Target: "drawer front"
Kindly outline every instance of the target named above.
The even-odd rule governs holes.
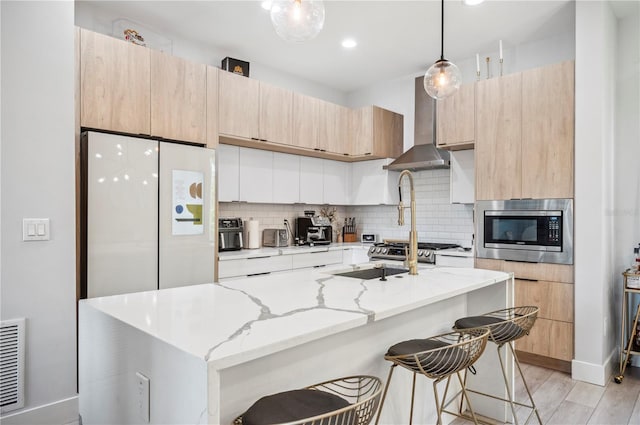
[[[290,270],[292,266],[291,256],[284,255],[280,256],[259,257],[234,260],[220,261],[218,275],[220,279],[237,276],[244,276],[256,274],[273,272],[277,271]]]
[[[343,260],[343,250],[337,250],[335,251],[324,251],[309,253],[298,254],[292,255],[292,267],[293,269],[322,266],[332,264],[340,264]]]
[[[436,254],[436,265],[439,266],[455,267],[468,268],[474,268],[474,261],[473,257],[466,257],[454,256],[440,255]]]

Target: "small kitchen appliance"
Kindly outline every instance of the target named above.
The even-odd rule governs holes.
[[[478,201],[476,205],[477,245],[477,257],[516,261],[567,264],[573,264],[573,199],[527,199],[521,200]]]
[[[327,217],[307,216],[305,217],[298,217],[296,220],[295,231],[296,245],[329,245],[332,241],[332,227],[328,218]]]
[[[218,233],[219,239],[218,248],[219,252],[226,251],[242,250],[243,246],[243,222],[241,218],[219,218],[218,223]]]
[[[369,248],[368,255],[370,260],[376,260],[381,259],[401,261],[406,260],[408,253],[409,245],[408,241],[386,241],[375,244]],[[439,250],[460,247],[456,244],[446,243],[440,243],[418,242],[417,259],[419,263],[435,264],[435,251]]]
[[[263,238],[262,245],[265,247],[288,247],[288,233],[286,229],[263,229]]]

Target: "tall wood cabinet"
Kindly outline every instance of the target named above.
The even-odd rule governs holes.
[[[574,139],[574,66],[571,61],[497,78],[479,81],[476,87],[476,200],[495,200],[529,198],[572,198],[574,193],[573,167]]]
[[[471,149],[474,147],[475,134],[475,83],[469,83],[461,86],[455,94],[447,98],[437,100],[436,105],[436,143],[439,148],[454,150]]]
[[[134,134],[151,135],[151,92],[150,83],[151,79],[150,50],[133,44],[118,40],[112,37],[81,29],[80,34],[80,116],[81,126],[90,128],[105,129]]]
[[[224,135],[235,136],[250,139],[259,140],[259,116],[260,102],[259,81],[231,73],[223,71],[219,73],[219,84],[218,88],[219,96],[219,134]]]
[[[564,371],[570,371],[573,357],[574,325],[574,283],[573,266],[569,265],[524,263],[520,262],[476,258],[476,267],[480,268],[514,273],[515,281],[515,305],[533,305],[539,307],[538,317],[529,335],[517,340],[515,346],[521,360],[546,367]]]

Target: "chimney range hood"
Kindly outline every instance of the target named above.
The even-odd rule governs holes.
[[[435,122],[436,113],[435,100],[426,93],[423,86],[423,76],[415,78],[415,100],[414,133],[414,146],[404,153],[391,163],[384,168],[397,171],[407,169],[415,171],[434,169],[448,169],[450,166],[450,155],[448,151],[436,148],[435,144],[436,130]]]

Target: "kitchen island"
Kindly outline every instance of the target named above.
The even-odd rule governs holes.
[[[390,365],[382,357],[389,346],[402,340],[425,337],[449,331],[456,318],[512,306],[514,278],[506,273],[476,269],[421,267],[417,276],[403,274],[387,277],[388,281],[356,279],[334,275],[346,269],[341,265],[330,269],[324,268],[253,277],[225,282],[82,300],[79,309],[79,377],[80,411],[84,423],[146,423],[181,423],[228,424],[261,396],[342,376],[368,374],[385,379]],[[395,375],[383,410],[381,424],[406,423],[410,399],[410,373],[399,370]],[[495,353],[488,353],[478,362],[478,374],[470,378],[474,388],[503,392]],[[435,413],[430,380],[419,380],[414,423],[434,423]],[[506,412],[503,402],[477,400],[474,406],[483,414],[504,420]],[[491,344],[486,350],[496,350]]]

